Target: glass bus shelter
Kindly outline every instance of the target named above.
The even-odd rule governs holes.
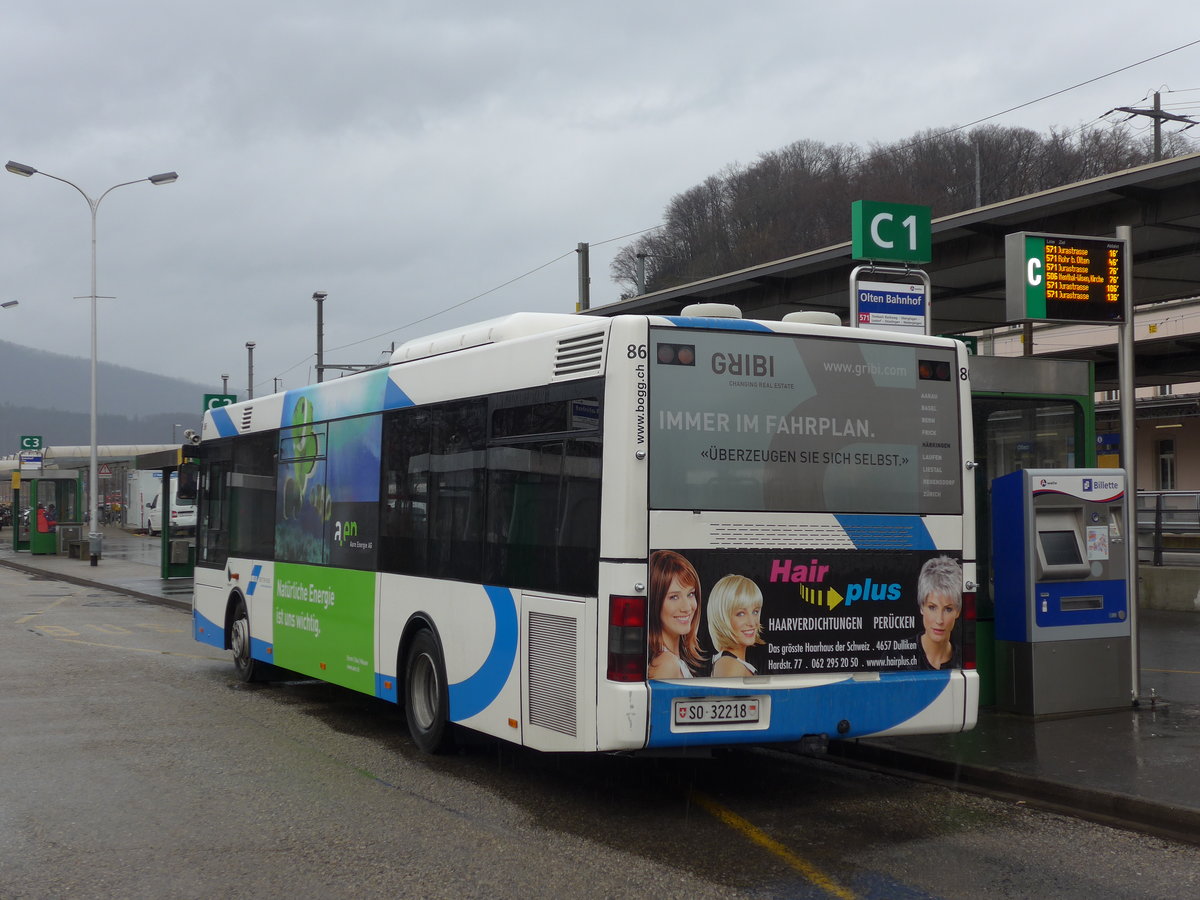
[[[82,473],[70,470],[42,470],[33,472],[18,472],[13,474],[13,548],[17,551],[27,551],[34,555],[75,554],[83,555],[82,545],[85,540],[82,508]]]

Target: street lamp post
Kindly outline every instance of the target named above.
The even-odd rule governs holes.
[[[256,345],[255,341],[248,341],[245,345],[248,352],[248,370],[247,393],[247,399],[253,399],[253,386],[254,382],[253,363],[253,352]]]
[[[90,565],[96,566],[100,553],[101,534],[98,530],[100,521],[99,510],[98,452],[97,431],[97,298],[96,252],[97,240],[97,212],[99,205],[108,194],[119,187],[145,182],[157,185],[173,183],[179,176],[174,172],[163,173],[114,185],[94,199],[75,183],[63,178],[40,171],[33,167],[9,160],[4,168],[11,173],[27,177],[37,174],[65,183],[80,193],[88,204],[91,215],[91,358],[89,489],[89,509],[88,513],[93,530],[89,532],[90,554]]]
[[[317,305],[316,340],[316,379],[319,384],[323,381],[324,370],[323,353],[323,303],[327,296],[327,292],[314,292],[312,296]]]

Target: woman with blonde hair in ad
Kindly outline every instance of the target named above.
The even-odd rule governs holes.
[[[762,593],[753,581],[741,575],[727,575],[719,580],[711,590],[707,608],[708,628],[714,649],[712,677],[737,677],[757,674],[756,669],[745,659],[748,647],[764,643],[761,637],[761,611],[763,603]]]

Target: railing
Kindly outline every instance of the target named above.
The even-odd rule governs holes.
[[[1139,491],[1137,497],[1137,533],[1139,558],[1143,558],[1143,552],[1150,551],[1152,565],[1162,567],[1164,551],[1171,554],[1200,554],[1200,491]]]

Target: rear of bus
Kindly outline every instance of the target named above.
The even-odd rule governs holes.
[[[969,388],[965,351],[955,340],[817,325],[711,318],[650,316],[614,320],[609,359],[606,446],[601,611],[607,599],[607,662],[598,714],[599,745],[617,747],[634,737],[634,719],[645,726],[645,748],[660,749],[958,731],[974,727],[978,698],[973,642],[975,572]],[[620,523],[612,493],[620,491],[631,512],[641,501],[645,525],[632,512]],[[634,570],[645,575],[633,591],[620,589]],[[640,540],[645,562],[640,569],[630,566]]]

